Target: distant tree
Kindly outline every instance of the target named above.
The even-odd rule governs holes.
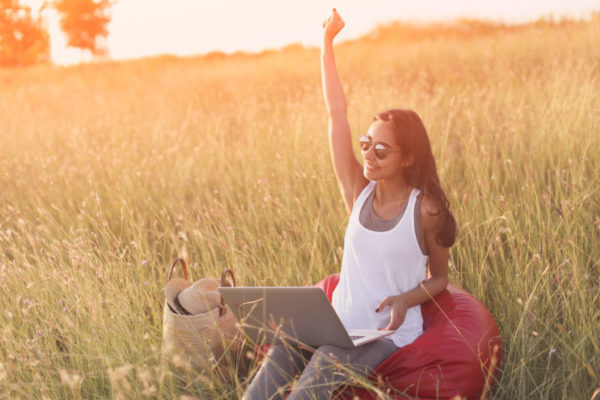
[[[107,38],[108,34],[107,26],[111,19],[111,17],[108,12],[113,3],[109,0],[53,0],[53,7],[61,14],[60,24],[62,29],[68,37],[68,46],[79,48],[83,51],[88,50],[92,55],[99,56],[106,54],[107,49],[100,44],[98,38]]]
[[[32,16],[30,7],[21,5],[18,0],[0,0],[0,66],[7,66],[14,67],[25,66],[40,63],[48,63],[50,60],[50,52],[49,35],[42,25],[39,16],[35,20]]]

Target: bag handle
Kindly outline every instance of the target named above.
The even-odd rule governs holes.
[[[220,286],[223,287],[231,287],[231,286],[235,287],[236,283],[233,271],[230,269],[225,269],[222,273],[221,277]],[[219,316],[221,317],[226,314],[225,301],[223,297],[221,295],[221,300],[219,308]],[[231,277],[232,280],[231,284],[226,278],[228,273]]]
[[[172,277],[173,272],[176,265],[180,262],[182,265],[183,276],[185,280],[188,280],[188,272],[186,263],[184,259],[182,258],[176,258],[170,267],[168,277],[168,281],[170,281]]]

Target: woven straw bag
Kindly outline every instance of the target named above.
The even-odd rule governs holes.
[[[171,307],[165,299],[163,319],[163,355],[172,361],[178,355],[185,361],[189,362],[193,367],[208,368],[214,366],[214,362],[220,363],[228,354],[235,355],[239,348],[239,331],[236,325],[236,319],[222,297],[219,306],[203,313],[192,315],[184,315],[179,313]],[[235,286],[235,279],[232,271],[227,269],[222,272],[220,286]],[[177,264],[181,262],[184,280],[188,281],[188,273],[185,261],[179,258],[174,261],[169,270],[168,281],[171,281],[174,269]],[[225,279],[228,274],[232,277],[232,285]]]

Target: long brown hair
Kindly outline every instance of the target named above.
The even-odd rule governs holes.
[[[423,123],[417,113],[411,110],[399,109],[391,109],[375,115],[373,121],[383,121],[389,123],[393,130],[397,141],[400,146],[402,155],[406,157],[412,155],[414,162],[409,166],[403,169],[404,178],[408,184],[421,190],[424,196],[431,198],[439,209],[434,215],[442,214],[443,218],[437,229],[436,241],[440,246],[450,247],[454,244],[457,234],[457,227],[456,222],[450,210],[449,202],[440,183],[429,139]]]

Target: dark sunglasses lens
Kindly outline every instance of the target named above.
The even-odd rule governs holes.
[[[370,140],[361,138],[360,142],[360,147],[362,151],[368,151],[370,148],[372,144],[372,143]]]
[[[375,147],[375,154],[378,159],[382,159],[386,158],[389,153],[387,149],[383,148],[383,149]]]

